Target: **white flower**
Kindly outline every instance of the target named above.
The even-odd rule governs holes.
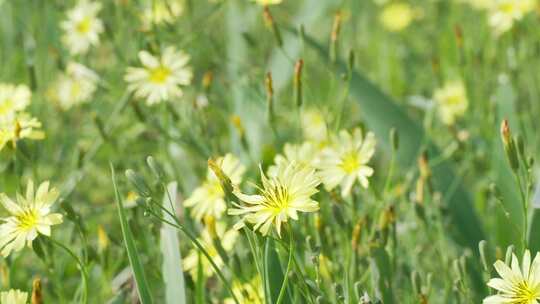
[[[91,46],[96,46],[99,42],[99,35],[103,32],[104,28],[102,21],[97,16],[101,8],[101,3],[97,2],[90,2],[86,0],[82,0],[73,8],[67,12],[67,19],[63,21],[60,25],[64,33],[62,37],[62,41],[69,50],[72,55],[83,54],[87,52]]]
[[[178,51],[173,47],[167,47],[163,52],[161,57],[156,57],[145,51],[140,51],[138,56],[143,66],[142,68],[128,67],[124,80],[129,83],[128,90],[134,92],[136,97],[146,99],[148,105],[154,104],[171,99],[181,97],[183,93],[181,87],[191,84],[192,74],[191,69],[186,65],[191,57],[182,51]]]
[[[0,303],[3,304],[26,304],[28,299],[28,294],[19,290],[9,289],[11,290],[7,291],[0,292]]]
[[[515,254],[512,255],[511,267],[499,260],[495,262],[494,266],[501,278],[494,278],[489,281],[487,285],[496,290],[500,293],[488,297],[483,300],[483,304],[537,304],[540,299],[540,255],[538,252],[531,264],[531,255],[529,250],[526,250],[524,254],[521,267]]]
[[[447,82],[443,87],[436,90],[433,97],[437,104],[439,116],[444,124],[451,125],[455,123],[457,117],[463,116],[465,114],[468,107],[468,101],[465,87],[461,81],[453,81],[451,82]]]
[[[197,188],[193,192],[189,198],[184,201],[184,206],[191,208],[191,214],[195,219],[200,220],[206,216],[212,216],[219,219],[227,208],[225,200],[225,194],[222,188],[219,180],[211,169],[209,168],[207,172],[206,180]],[[225,156],[217,159],[216,163],[229,178],[233,185],[239,185],[245,172],[245,168],[237,158],[231,154],[226,154]]]
[[[254,224],[253,228],[255,231],[259,230],[263,235],[267,235],[274,224],[278,236],[281,236],[281,226],[290,218],[294,220],[298,220],[298,212],[314,212],[319,210],[319,204],[310,197],[319,191],[317,188],[320,183],[313,168],[309,168],[292,162],[278,167],[276,175],[270,178],[266,177],[261,169],[262,187],[259,188],[259,194],[253,195],[242,194],[237,188],[234,194],[245,204],[229,209],[228,215],[240,215],[244,218],[234,226],[237,229],[241,229],[247,223]]]
[[[490,25],[493,29],[496,35],[500,35],[507,31],[511,29],[515,21],[522,19],[526,14],[534,10],[535,4],[535,0],[494,0],[492,5],[490,9],[489,22]]]
[[[322,112],[316,109],[308,109],[310,110],[303,111],[301,115],[301,124],[303,133],[305,138],[319,144],[324,145],[328,138],[327,125],[326,121],[325,116]]]
[[[31,117],[27,112],[18,112],[13,115],[2,117],[0,117],[0,151],[8,142],[12,142],[15,148],[17,141],[26,138],[36,140],[40,140],[46,137],[43,131],[39,130],[42,125],[37,118]]]
[[[368,164],[375,151],[375,146],[376,142],[373,133],[369,132],[364,140],[361,129],[355,128],[351,136],[346,130],[340,131],[338,135],[334,140],[331,146],[322,151],[320,162],[318,166],[320,170],[320,176],[327,190],[331,190],[340,185],[341,187],[341,194],[344,198],[350,194],[353,185],[357,179],[363,187],[367,188],[369,184],[368,178],[375,172]]]
[[[92,70],[81,64],[73,62],[69,62],[67,66],[65,73],[62,73],[57,80],[53,89],[52,95],[53,99],[57,102],[63,110],[67,110],[75,105],[77,105],[89,101],[97,88],[97,84],[99,80],[99,76]]]
[[[305,166],[313,169],[318,160],[319,151],[313,143],[307,141],[301,144],[292,144],[286,143],[283,150],[283,154],[278,154],[274,160],[274,164],[268,168],[268,175],[272,177],[276,176],[278,172],[278,168],[285,166],[289,163],[294,162],[302,166]]]
[[[0,83],[0,117],[12,116],[15,112],[24,110],[31,102],[31,92],[26,85],[14,85],[12,84]]]
[[[0,247],[2,256],[7,256],[13,251],[18,251],[22,249],[25,244],[30,247],[34,239],[40,234],[51,236],[51,226],[62,223],[62,215],[58,213],[51,213],[51,207],[58,198],[59,193],[55,188],[49,189],[49,181],[42,182],[34,194],[34,185],[32,181],[28,181],[26,196],[17,195],[17,204],[4,193],[0,193],[0,202],[11,216],[3,219],[4,223],[0,227]]]
[[[150,29],[152,24],[159,25],[165,23],[172,23],[182,14],[184,10],[184,6],[182,2],[178,0],[149,0],[145,7],[142,15],[142,19],[145,29]]]

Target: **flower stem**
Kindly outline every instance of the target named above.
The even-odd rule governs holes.
[[[281,304],[284,298],[285,292],[287,288],[288,279],[292,264],[294,248],[294,240],[293,236],[292,227],[289,227],[289,254],[286,272],[285,271],[284,278],[280,291],[276,304]]]
[[[49,237],[48,239],[55,245],[61,248],[65,251],[75,260],[79,267],[81,272],[83,288],[81,298],[81,303],[88,303],[87,297],[88,293],[88,275],[86,271],[86,269],[84,265],[81,261],[76,254],[67,247],[61,243]]]

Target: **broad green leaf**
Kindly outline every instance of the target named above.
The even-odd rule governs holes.
[[[372,275],[373,285],[377,297],[381,299],[385,303],[394,303],[394,298],[392,286],[392,269],[390,259],[388,254],[383,247],[377,247],[371,251],[370,256],[370,267]]]
[[[165,287],[165,296],[167,304],[186,304],[185,283],[182,266],[182,260],[177,232],[175,228],[167,224],[163,224],[160,231],[161,239],[160,246],[163,257],[162,270]],[[163,198],[163,207],[171,213],[175,215],[175,211],[173,208],[177,195],[177,182],[172,182],[167,185],[166,193]],[[168,212],[163,211],[162,216],[168,221],[174,222],[174,220]]]
[[[128,258],[132,269],[136,284],[139,297],[142,304],[149,304],[153,303],[148,283],[145,276],[144,269],[139,257],[133,236],[126,217],[121,196],[117,186],[114,167],[111,163],[110,165],[113,185],[115,193],[117,209],[118,209],[118,214],[120,221],[122,234],[127,252]]]
[[[284,272],[281,265],[275,246],[275,241],[268,237],[265,244],[264,272],[266,277],[266,287],[268,298],[269,303],[274,303],[277,301],[283,281],[284,277]],[[293,303],[290,299],[290,295],[291,294],[287,293],[283,302],[284,303]]]

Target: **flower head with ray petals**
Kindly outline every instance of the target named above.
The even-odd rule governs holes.
[[[128,67],[124,80],[129,83],[128,90],[134,92],[135,96],[139,98],[145,98],[148,105],[152,105],[175,98],[180,98],[183,94],[181,86],[189,85],[193,76],[191,68],[187,66],[190,59],[189,55],[182,51],[178,51],[173,47],[166,47],[160,57],[154,56],[146,51],[140,51],[138,55],[143,66],[142,68],[134,67]]]
[[[298,212],[314,212],[320,209],[317,201],[311,200],[311,196],[318,192],[317,187],[320,183],[314,169],[293,162],[279,165],[275,176],[269,178],[261,171],[262,186],[259,190],[260,194],[252,195],[243,194],[237,189],[234,194],[246,205],[239,205],[235,208],[229,209],[228,215],[239,215],[243,216],[243,220],[235,225],[235,229],[240,229],[247,223],[254,224],[254,230],[259,230],[263,235],[267,235],[273,225],[280,237],[282,224],[287,222],[289,218],[296,220],[298,219]]]
[[[367,188],[369,184],[368,177],[373,176],[374,170],[367,165],[375,151],[376,140],[373,133],[369,132],[364,138],[361,130],[357,128],[351,134],[344,130],[340,131],[337,137],[334,138],[332,146],[322,151],[320,161],[318,167],[322,181],[327,189],[331,190],[340,185],[341,187],[341,194],[344,198],[349,195],[356,180],[358,180],[363,187]]]
[[[540,299],[540,253],[537,253],[531,264],[531,255],[528,249],[524,254],[521,267],[515,254],[512,255],[512,259],[510,267],[503,262],[499,260],[495,262],[494,266],[501,278],[493,278],[486,284],[490,287],[499,291],[499,294],[490,296],[483,300],[483,304],[537,304]]]
[[[25,197],[17,193],[17,204],[4,193],[0,193],[0,202],[12,216],[2,219],[4,223],[0,227],[0,247],[2,256],[7,256],[13,251],[18,251],[22,249],[25,244],[30,247],[34,239],[40,234],[50,236],[51,232],[51,226],[62,223],[62,215],[58,213],[51,213],[51,207],[58,197],[59,193],[55,188],[49,189],[49,182],[46,181],[40,184],[36,192],[34,192],[34,185],[32,181],[29,180]]]

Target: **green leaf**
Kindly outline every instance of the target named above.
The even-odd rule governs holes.
[[[267,299],[268,303],[274,303],[277,301],[284,278],[284,274],[275,246],[275,241],[268,236],[266,240],[265,247],[264,271],[266,278],[266,293],[269,299]],[[292,303],[289,292],[287,292],[283,303]],[[288,291],[290,291],[289,287]]]
[[[153,303],[151,296],[149,287],[145,276],[143,267],[138,254],[133,236],[126,217],[121,196],[117,186],[114,167],[113,167],[112,162],[110,165],[113,185],[115,193],[116,201],[121,227],[122,234],[127,251],[128,258],[132,269],[136,284],[139,297],[142,304],[149,304]]]
[[[162,269],[164,284],[165,282],[165,296],[167,304],[186,304],[185,283],[182,266],[182,260],[177,232],[175,228],[167,224],[162,224],[160,232],[160,246],[163,257]],[[177,182],[172,182],[167,185],[166,193],[164,195],[162,204],[165,209],[174,214],[173,206],[177,196]],[[173,222],[171,215],[164,210],[162,214],[167,221]]]
[[[381,299],[383,303],[394,303],[394,297],[392,287],[392,269],[390,259],[388,254],[383,247],[377,247],[371,251],[370,256],[370,267],[372,275],[373,285],[376,292],[376,296]]]
[[[398,151],[398,160],[403,168],[409,166],[415,162],[422,146],[426,147],[432,160],[440,154],[439,150],[426,135],[421,125],[409,117],[403,109],[358,71],[352,71],[350,82],[350,97],[362,107],[362,117],[381,143],[383,148],[390,154],[391,144],[389,136],[390,129],[394,127],[399,131],[400,140],[403,144]],[[437,190],[442,191],[446,201],[451,222],[451,236],[459,243],[472,249],[476,252],[477,245],[484,237],[481,224],[474,209],[470,195],[466,192],[461,182],[461,178],[454,174],[453,165],[448,161],[441,161],[432,167],[433,175],[433,182]],[[328,60],[328,51],[312,38],[306,35],[305,40],[308,45],[317,50],[323,59]],[[335,66],[337,75],[347,71],[345,63],[341,62]]]

